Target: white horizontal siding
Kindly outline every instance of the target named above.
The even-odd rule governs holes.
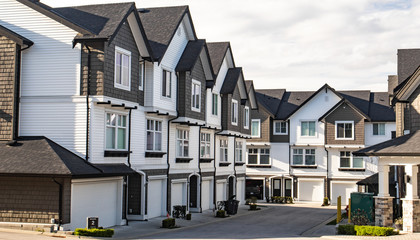
[[[391,139],[392,137],[391,131],[396,131],[396,126],[395,122],[386,122],[385,125],[385,135],[381,136],[377,135],[373,135],[373,123],[371,122],[365,122],[365,145],[368,146],[374,145]]]
[[[376,157],[364,157],[364,165],[365,171],[339,171],[340,165],[340,150],[343,151],[343,149],[328,149],[328,150],[330,157],[330,161],[329,165],[330,167],[330,177],[334,178],[355,179],[363,179],[377,172],[377,166],[378,162]]]
[[[221,99],[219,94],[218,97],[218,115],[214,115],[212,114],[213,100],[213,93],[218,94],[220,93],[214,90],[208,89],[206,91],[206,122],[209,126],[221,128],[221,103]]]
[[[169,145],[169,156],[171,168],[171,173],[182,172],[198,172],[199,152],[199,132],[198,127],[189,127],[181,126],[178,124],[171,124],[170,128]],[[189,131],[189,158],[194,158],[188,163],[176,163],[177,153],[177,136],[176,134],[178,129],[187,130]]]
[[[0,24],[9,29],[33,41],[34,45],[30,48],[24,51],[22,55],[21,86],[21,96],[41,96],[64,95],[78,95],[80,86],[80,46],[72,47],[72,42],[77,32],[34,10],[16,1],[10,0],[2,0],[0,3]]]

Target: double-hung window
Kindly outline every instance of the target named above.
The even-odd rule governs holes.
[[[200,142],[200,157],[203,158],[210,158],[211,155],[210,154],[211,145],[210,138],[210,133],[201,133]]]
[[[376,136],[381,136],[385,135],[385,123],[373,123],[373,135]]]
[[[152,120],[148,119],[147,122],[147,128],[146,132],[147,138],[147,143],[146,150],[151,151],[161,151],[162,149],[162,122],[160,121]]]
[[[189,155],[189,131],[187,130],[181,129],[177,129],[177,139],[176,143],[177,147],[177,152],[176,150],[177,157],[188,157]]]
[[[220,142],[220,161],[223,162],[227,162],[228,160],[228,140],[226,139],[221,139]]]
[[[244,107],[244,115],[243,119],[244,123],[244,127],[245,129],[249,129],[249,107],[245,106],[247,107]]]
[[[172,75],[170,71],[164,70],[163,69],[162,78],[162,96],[164,97],[171,98],[171,75]]]
[[[268,148],[252,148],[248,149],[248,165],[270,165],[270,149]]]
[[[115,47],[115,55],[114,82],[114,86],[125,90],[130,90],[131,68],[131,52],[128,51],[124,49],[117,47]]]
[[[127,129],[127,117],[128,116],[119,114],[113,113],[106,113],[106,149],[109,150],[126,150],[127,134],[126,135]]]
[[[251,136],[256,138],[260,137],[260,119],[252,119],[251,124]]]
[[[283,121],[274,121],[273,132],[274,135],[286,135],[288,132],[287,122]]]
[[[235,162],[242,162],[243,160],[243,142],[241,141],[235,141]]]
[[[314,121],[301,121],[301,136],[315,136],[316,130],[316,122]]]
[[[140,61],[139,64],[139,90],[144,90],[144,85],[146,74],[145,67],[145,63],[144,61]]]
[[[350,151],[340,151],[340,168],[363,168],[364,166],[364,164],[363,157],[357,157],[352,155]]]
[[[218,94],[213,93],[212,96],[212,115],[213,115],[217,116],[218,114]]]
[[[307,166],[315,165],[315,149],[293,149],[293,165],[309,165]]]
[[[337,121],[335,122],[336,128],[336,139],[353,139],[354,125],[353,121]]]
[[[231,121],[232,125],[235,125],[235,127],[238,123],[238,101],[236,100],[232,100],[231,107]]]
[[[193,111],[197,111],[200,112],[201,93],[201,83],[197,81],[193,80],[192,81],[191,103],[191,107]]]

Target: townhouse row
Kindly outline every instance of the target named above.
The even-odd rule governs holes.
[[[245,195],[246,141],[251,135],[251,111],[259,108],[252,82],[245,83],[242,68],[235,66],[231,45],[227,42],[210,43],[197,38],[188,6],[138,9],[134,3],[124,3],[52,8],[38,1],[26,0],[2,0],[0,4],[0,85],[2,91],[0,97],[0,182],[0,222],[58,223],[66,230],[86,226],[86,217],[99,217],[99,225],[105,227],[123,224],[128,220],[145,220],[153,217],[171,215],[175,205],[182,205],[191,213],[215,208],[217,202],[235,196],[243,205]]]

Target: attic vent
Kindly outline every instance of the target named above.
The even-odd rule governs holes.
[[[138,12],[142,13],[146,13],[150,11],[144,8],[140,8],[139,7]]]
[[[298,101],[302,99],[298,98],[296,98],[297,101],[298,99]]]

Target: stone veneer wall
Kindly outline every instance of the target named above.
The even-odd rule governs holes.
[[[420,199],[415,199],[417,200],[403,200],[403,231],[408,232],[420,232]]]
[[[375,225],[377,226],[388,227],[392,227],[393,223],[393,197],[389,197],[383,198],[379,197],[375,197]]]

